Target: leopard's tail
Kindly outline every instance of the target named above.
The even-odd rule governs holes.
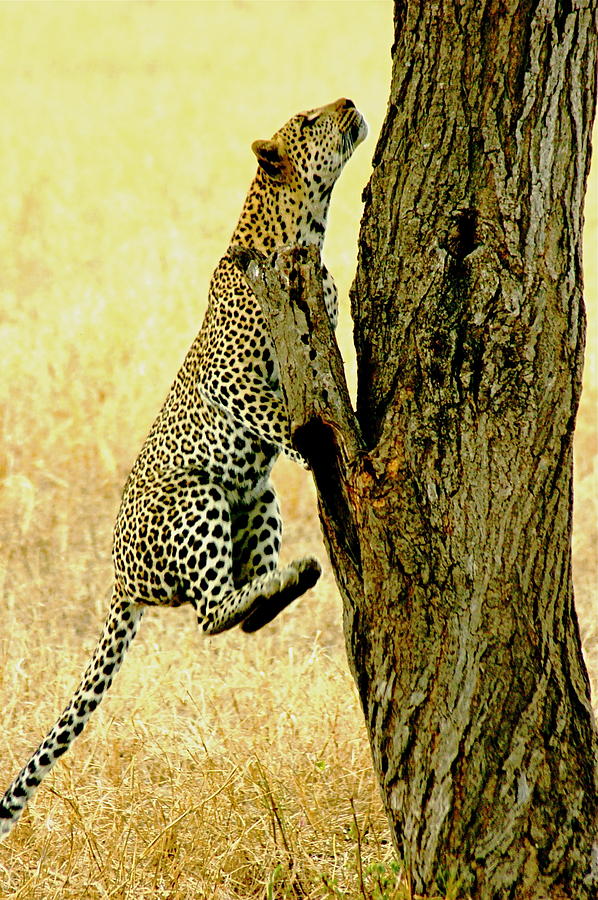
[[[115,588],[110,608],[101,636],[83,676],[71,700],[60,717],[29,760],[12,782],[0,801],[0,838],[7,834],[18,820],[27,804],[42,780],[83,729],[89,717],[99,704],[110,687],[114,677],[121,665],[128,648],[136,633],[143,611],[142,606],[120,596]]]

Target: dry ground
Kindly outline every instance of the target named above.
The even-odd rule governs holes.
[[[7,782],[66,702],[98,634],[111,584],[110,531],[126,474],[201,318],[209,275],[227,241],[253,170],[250,142],[270,135],[293,111],[347,94],[355,100],[370,120],[372,138],[357,152],[336,192],[326,254],[345,297],[354,266],[360,188],[365,182],[388,91],[391,12],[388,4],[236,4],[1,4],[0,185],[0,429],[0,775]],[[150,613],[108,698],[74,748],[47,779],[19,827],[0,848],[0,897],[23,900],[194,898],[370,897],[374,900],[398,896],[387,830],[370,766],[366,737],[344,655],[339,602],[329,568],[317,590],[255,638],[236,633],[211,640],[200,639],[189,610]],[[587,293],[591,314],[590,351],[578,436],[574,552],[578,603],[594,687],[598,685],[596,473],[598,178],[588,209]],[[309,476],[283,460],[276,471],[286,519],[285,556],[314,552],[324,559]],[[350,325],[345,311],[340,340],[350,354]]]

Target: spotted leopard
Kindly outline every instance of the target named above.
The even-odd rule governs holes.
[[[113,556],[115,580],[110,608],[98,643],[76,691],[61,716],[0,800],[0,834],[8,834],[43,778],[79,734],[108,689],[138,628],[145,605],[177,606],[188,602],[194,607],[201,631],[213,635],[238,625],[248,633],[261,628],[317,581],[321,570],[316,558],[306,557],[277,568],[281,537],[281,516],[269,474],[280,452],[302,462],[293,447],[279,382],[278,366],[265,322],[256,299],[233,260],[229,248],[212,275],[206,316],[126,483],[114,531]],[[322,246],[331,192],[343,166],[367,133],[366,123],[351,101],[342,99],[326,106],[294,115],[271,139],[253,142],[258,167],[230,243],[269,253],[287,244]],[[333,325],[337,318],[337,295],[333,280],[325,270],[325,301]]]

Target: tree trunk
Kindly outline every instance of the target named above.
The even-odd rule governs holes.
[[[581,257],[583,204],[596,92],[596,10],[590,3],[419,2],[396,2],[391,97],[366,195],[358,271],[352,293],[358,368],[357,417],[350,409],[340,363],[308,252],[295,252],[288,297],[266,265],[251,282],[269,313],[297,443],[314,470],[324,533],[344,602],[347,650],[363,706],[376,768],[396,845],[417,893],[430,893],[458,882],[457,897],[589,900],[598,896],[598,744],[573,602],[571,574],[572,437],[580,387],[584,334]]]

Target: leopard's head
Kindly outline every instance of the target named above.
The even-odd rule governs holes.
[[[342,98],[325,106],[296,114],[268,140],[257,140],[251,145],[261,169],[274,184],[300,185],[304,190],[313,191],[315,195],[329,194],[345,164],[355,149],[367,136],[367,124],[351,100]]]

